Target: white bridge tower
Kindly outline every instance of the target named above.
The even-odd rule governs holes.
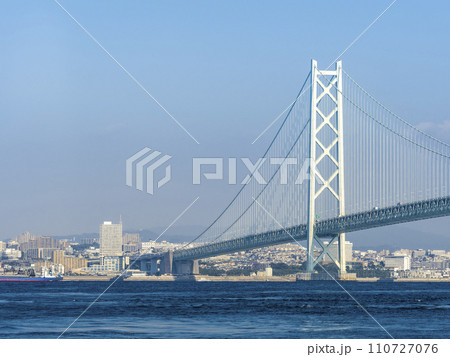
[[[310,138],[310,155],[311,161],[309,183],[307,249],[307,272],[312,273],[315,267],[326,254],[338,266],[341,277],[346,272],[345,249],[345,234],[340,234],[332,237],[328,245],[324,244],[315,232],[315,225],[320,218],[316,211],[316,202],[326,189],[336,202],[339,216],[345,215],[344,174],[343,119],[342,96],[342,61],[337,62],[334,70],[326,70],[320,71],[317,67],[317,62],[313,59],[311,71],[311,105]],[[329,249],[337,240],[338,250],[337,257],[330,254]],[[333,165],[331,169],[320,169],[325,164],[321,161],[328,157],[329,166]],[[314,254],[314,247],[316,243],[322,250],[317,258]],[[321,133],[326,129],[329,140],[325,141]],[[324,107],[320,105],[325,99],[327,103],[326,108],[328,112],[323,113]]]

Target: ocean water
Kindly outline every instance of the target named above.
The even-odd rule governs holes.
[[[395,338],[450,338],[450,283],[373,283],[341,282],[342,286],[374,317],[370,316],[334,281],[286,283],[277,282],[136,282],[119,281],[93,304],[64,334],[61,338],[390,338],[378,324],[382,326]],[[57,338],[108,286],[110,282],[0,282],[0,338]]]

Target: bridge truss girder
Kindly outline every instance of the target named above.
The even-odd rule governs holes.
[[[344,232],[352,232],[384,226],[440,217],[446,216],[450,216],[450,196],[439,198],[392,206],[324,220],[316,223],[315,228],[315,232],[318,238],[333,237]],[[191,247],[174,251],[173,256],[174,261],[179,260],[191,260],[202,259],[215,256],[264,247],[287,243],[295,243],[307,239],[307,225],[305,224],[286,228],[237,238],[203,245],[196,247]],[[151,257],[142,256],[141,259],[148,259]]]

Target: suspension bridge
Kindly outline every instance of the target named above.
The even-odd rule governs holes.
[[[147,254],[140,257],[141,269],[153,273],[198,274],[198,260],[224,254],[290,242],[306,241],[307,257],[307,272],[312,272],[324,255],[328,255],[338,268],[341,275],[345,274],[345,233],[378,227],[450,215],[450,145],[413,126],[384,106],[343,70],[341,62],[337,62],[333,70],[319,70],[316,61],[312,61],[311,69],[293,103],[285,112],[280,126],[249,178],[229,203],[202,233],[181,249],[160,254]],[[332,243],[338,243],[338,254],[334,257],[328,250]],[[270,179],[263,185],[255,177],[259,175]],[[308,171],[299,173],[299,166],[307,162]],[[269,164],[269,158],[277,158],[277,165]],[[324,237],[329,241],[328,245],[323,242]]]

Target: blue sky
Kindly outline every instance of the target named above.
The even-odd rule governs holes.
[[[0,1],[0,153],[1,240],[27,230],[39,234],[64,234],[96,231],[103,220],[117,220],[122,213],[126,229],[167,226],[195,197],[201,196],[193,208],[179,221],[179,225],[206,225],[231,198],[237,187],[221,187],[211,184],[194,187],[190,184],[191,156],[253,156],[262,153],[274,132],[275,126],[253,146],[252,141],[293,99],[309,70],[311,57],[317,59],[321,68],[325,67],[391,2],[281,1],[86,1],[62,0],[61,4],[189,130],[201,144],[196,144],[70,19],[54,1]],[[447,110],[450,54],[449,2],[399,1],[342,57],[344,69],[389,108],[430,133],[450,143],[450,121]],[[173,181],[152,196],[125,186],[125,159],[146,146],[173,155]]]

